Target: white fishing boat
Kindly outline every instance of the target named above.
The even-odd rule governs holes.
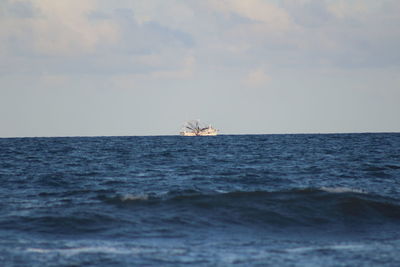
[[[199,121],[200,120],[192,120],[194,121],[190,121],[186,122],[182,129],[182,130],[179,135],[186,136],[215,136],[218,134],[218,130],[214,128],[210,125],[206,126],[201,125]]]

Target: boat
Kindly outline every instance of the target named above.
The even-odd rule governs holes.
[[[218,134],[218,130],[214,128],[210,125],[206,126],[202,126],[199,121],[200,120],[193,120],[185,123],[181,132],[180,133],[181,136],[215,136]]]

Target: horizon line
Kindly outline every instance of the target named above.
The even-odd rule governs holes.
[[[236,135],[234,136],[249,135],[321,135],[344,134],[393,134],[400,133],[400,131],[361,131],[359,132],[304,132],[282,133],[226,133],[216,135],[218,136],[229,136]],[[148,135],[66,135],[44,136],[0,136],[0,139],[24,138],[75,138],[84,137],[88,138],[95,137],[158,137],[181,136],[178,134],[150,134]]]

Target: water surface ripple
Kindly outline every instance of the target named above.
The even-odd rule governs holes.
[[[139,137],[0,138],[0,261],[6,266],[117,266],[150,265],[178,266],[190,264],[204,266],[248,265],[279,266],[395,266],[400,264],[398,249],[400,242],[400,134],[392,133],[370,134],[247,135],[204,137],[159,136]]]

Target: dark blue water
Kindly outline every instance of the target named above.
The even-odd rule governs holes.
[[[97,137],[0,139],[0,262],[5,266],[121,266],[150,265],[177,266],[184,265],[223,266],[235,264],[239,266],[400,266],[400,134],[326,134],[320,135],[258,135],[199,137],[164,136],[160,137]]]

